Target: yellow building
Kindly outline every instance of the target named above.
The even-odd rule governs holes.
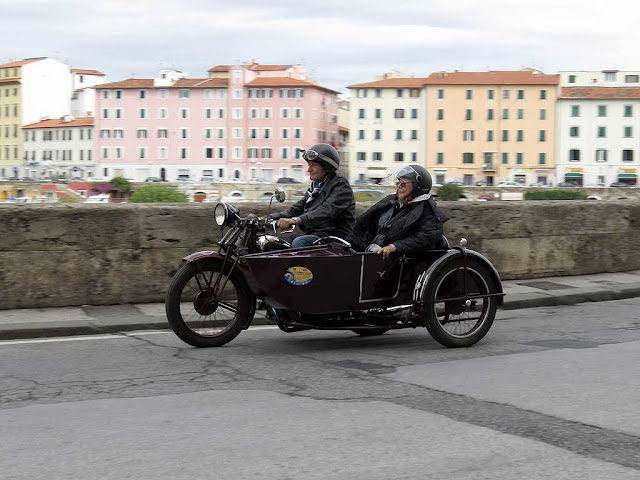
[[[535,70],[528,69],[520,71],[459,72],[441,72],[432,74],[424,81],[427,92],[426,151],[427,165],[436,183],[459,181],[470,186],[481,180],[491,185],[508,180],[528,184],[535,182],[547,183],[554,178],[555,159],[554,154],[554,128],[555,106],[559,81],[559,75],[545,75]]]

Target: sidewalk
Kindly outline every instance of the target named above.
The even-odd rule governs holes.
[[[150,329],[167,329],[168,325],[164,311],[164,303],[147,304],[68,307],[36,309],[0,310],[0,340],[109,333],[127,331]],[[594,301],[604,301],[636,297],[640,297],[640,270],[627,272],[543,278],[524,280],[503,280],[503,287],[506,295],[502,309],[513,309],[565,305]],[[271,323],[264,317],[264,311],[257,311],[252,325],[263,325]]]

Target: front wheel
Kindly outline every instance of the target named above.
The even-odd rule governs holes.
[[[251,307],[255,300],[239,271],[233,271],[229,276],[228,267],[222,272],[222,260],[206,259],[191,263],[184,264],[172,279],[167,295],[165,305],[168,321],[172,329],[181,340],[195,347],[214,347],[221,346],[234,339],[248,322],[253,311]]]
[[[488,295],[497,293],[496,283],[487,266],[475,258],[467,258],[467,266],[465,270],[462,258],[458,258],[446,264],[434,275],[427,287],[423,307],[426,319],[426,327],[433,338],[445,347],[468,347],[476,343],[484,337],[491,327],[494,320],[497,308],[497,297]]]

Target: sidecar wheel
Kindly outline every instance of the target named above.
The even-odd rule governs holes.
[[[252,312],[253,296],[241,275],[236,270],[230,275],[226,272],[222,272],[222,261],[208,259],[197,262],[184,264],[172,279],[166,298],[166,313],[170,326],[177,336],[185,342],[196,347],[215,347],[224,345],[235,338],[247,323]]]
[[[468,258],[466,273],[461,257],[444,265],[442,269],[436,272],[426,289],[424,309],[426,320],[426,327],[433,338],[445,347],[468,347],[476,343],[484,337],[491,327],[495,317],[498,302],[497,297],[481,297],[497,292],[496,284],[488,268],[481,262],[474,258]]]
[[[364,337],[367,336],[376,336],[381,335],[387,332],[390,329],[387,327],[382,327],[374,329],[360,328],[352,329],[352,332]]]

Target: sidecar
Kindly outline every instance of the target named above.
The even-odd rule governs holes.
[[[464,239],[459,247],[451,248],[444,237],[439,247],[415,257],[393,256],[386,259],[374,253],[357,253],[343,245],[323,245],[241,256],[239,262],[250,289],[276,317],[281,328],[286,331],[305,328],[330,329],[349,329],[362,333],[369,331],[383,332],[391,328],[426,326],[434,338],[447,346],[469,346],[484,336],[493,322],[497,306],[502,303],[503,293],[499,274],[495,268],[484,256],[467,248]]]

